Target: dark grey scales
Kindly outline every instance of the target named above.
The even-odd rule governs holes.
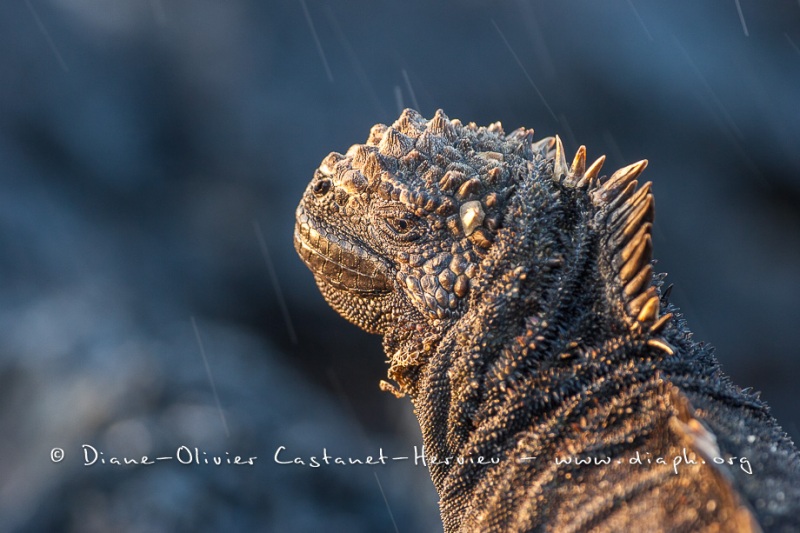
[[[382,334],[392,382],[380,384],[399,396],[410,395],[421,427],[427,457],[438,458],[429,469],[439,496],[445,531],[800,531],[800,462],[797,451],[758,396],[731,383],[706,345],[695,341],[652,267],[651,232],[654,208],[650,182],[638,187],[637,179],[647,163],[643,160],[601,178],[602,157],[588,167],[583,146],[569,166],[559,137],[534,141],[532,130],[522,128],[505,135],[499,122],[483,128],[449,119],[440,109],[430,121],[407,109],[392,126],[373,126],[366,144],[352,146],[346,154],[332,153],[322,161],[297,210],[294,246],[312,271],[325,299],[346,318],[367,331]],[[556,465],[555,458],[611,458],[609,465]],[[500,459],[494,466],[455,459],[480,457]],[[684,455],[698,464],[673,466],[673,457]],[[653,464],[630,465],[637,452]],[[732,459],[733,464],[715,465],[713,458]],[[741,467],[742,456],[750,463],[752,476]]]

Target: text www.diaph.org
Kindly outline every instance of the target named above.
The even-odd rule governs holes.
[[[600,467],[614,464],[628,464],[633,466],[664,465],[671,464],[676,475],[679,473],[679,469],[686,466],[703,465],[709,463],[704,459],[698,458],[693,454],[688,454],[684,447],[681,454],[670,457],[653,456],[648,452],[643,454],[638,451],[633,455],[627,458],[613,458],[608,456],[596,457],[587,456],[581,457],[555,457],[555,464],[559,466],[576,465],[596,466]],[[717,457],[709,458],[710,462],[717,465],[727,465],[732,466],[738,464],[743,472],[752,475],[752,466],[747,458],[731,456],[727,458]]]

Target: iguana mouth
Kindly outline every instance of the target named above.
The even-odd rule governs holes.
[[[301,206],[297,212],[297,218],[294,234],[294,246],[301,258],[316,276],[335,288],[356,293],[383,293],[391,291],[391,285],[384,265],[363,248],[314,223]]]

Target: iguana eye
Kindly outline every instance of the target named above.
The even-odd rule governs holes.
[[[390,228],[394,231],[399,234],[404,234],[411,230],[415,224],[411,221],[405,218],[388,218],[386,221]]]
[[[405,242],[417,239],[419,235],[416,229],[418,224],[413,215],[406,213],[398,215],[389,215],[384,219],[386,231],[389,235]]]

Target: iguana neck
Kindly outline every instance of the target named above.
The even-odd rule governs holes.
[[[430,331],[428,345],[412,332],[394,346],[392,361],[396,363],[400,354],[419,365],[401,375],[417,410],[427,454],[440,458],[463,458],[490,454],[505,442],[515,442],[514,433],[536,427],[556,427],[555,418],[563,419],[593,401],[592,390],[598,393],[607,386],[630,389],[632,395],[651,387],[656,372],[682,371],[678,359],[664,366],[665,353],[647,345],[647,334],[630,330],[615,311],[615,302],[606,301],[605,275],[598,271],[597,250],[602,234],[579,230],[591,225],[580,217],[580,208],[571,208],[575,198],[560,199],[570,191],[538,189],[518,191],[507,212],[505,226],[481,264],[481,276],[477,279],[467,312],[439,335]],[[431,473],[437,488],[442,489],[452,464],[431,465]],[[532,216],[540,217],[549,223],[523,223]],[[532,214],[530,206],[548,206]]]
[[[400,392],[417,397],[420,369],[428,365],[432,357],[443,352],[463,352],[479,359],[484,368],[473,377],[493,381],[487,376],[481,377],[482,371],[494,373],[529,371],[561,366],[564,360],[580,356],[600,355],[618,345],[646,343],[646,335],[632,330],[621,318],[621,303],[608,300],[608,286],[616,280],[601,268],[598,256],[604,234],[592,228],[593,211],[580,193],[550,181],[546,186],[520,183],[511,196],[501,228],[492,247],[479,260],[479,274],[471,282],[471,293],[467,309],[463,315],[449,322],[407,324],[399,323],[384,335],[384,348],[390,360],[390,377],[398,382]]]

